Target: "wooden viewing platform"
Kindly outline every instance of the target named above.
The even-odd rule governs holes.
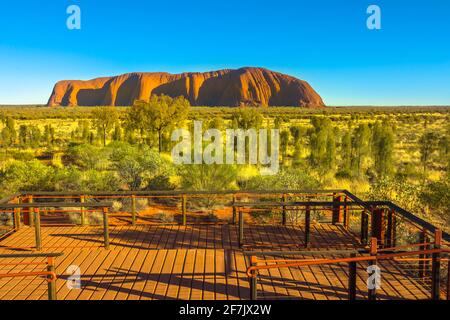
[[[103,248],[103,230],[97,227],[59,226],[42,228],[44,252],[64,252],[63,256],[56,260],[56,272],[59,276],[57,283],[57,294],[59,300],[136,299],[249,299],[250,295],[248,278],[245,272],[250,263],[243,250],[263,251],[268,250],[289,251],[302,249],[303,231],[301,227],[263,226],[245,227],[246,245],[239,249],[237,226],[225,224],[205,225],[147,225],[110,227],[110,251]],[[329,267],[319,266],[262,271],[259,279],[260,298],[277,299],[347,299],[347,270],[345,266],[336,265]],[[383,273],[382,286],[378,293],[378,299],[428,299],[430,294],[429,283],[410,274],[408,269],[403,269],[389,261],[380,265]],[[0,278],[0,299],[47,299],[45,280],[38,277]],[[334,248],[345,249],[358,248],[358,243],[342,226],[324,225],[311,226],[311,247],[330,250]],[[34,245],[34,228],[26,227],[0,242],[0,253],[24,253]],[[68,278],[67,268],[72,265],[80,266],[81,275],[81,289],[68,289],[65,282]],[[360,264],[358,268],[357,287],[357,299],[366,299],[367,293],[366,280],[367,276],[366,265]],[[22,266],[1,266],[0,273],[32,271],[38,267],[32,265]],[[292,254],[285,257],[291,259]]]
[[[346,190],[315,190],[309,191],[286,190],[282,191],[226,191],[216,192],[148,191],[82,194],[78,193],[28,192],[0,200],[0,212],[5,220],[0,238],[0,300],[19,300],[57,299],[61,300],[208,299],[302,299],[325,300],[368,299],[450,299],[448,258],[450,235],[390,202],[384,201],[363,201]],[[381,270],[381,287],[375,290],[367,290],[368,265],[376,264]],[[68,288],[77,268],[80,274],[81,288]],[[123,206],[122,211],[111,212],[112,204]],[[139,200],[145,200],[145,207],[138,208]]]

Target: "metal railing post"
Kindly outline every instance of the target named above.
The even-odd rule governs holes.
[[[255,269],[252,273],[252,277],[250,279],[250,295],[251,293],[250,299],[252,300],[256,300],[258,299],[257,288],[257,272]],[[255,256],[251,256],[250,260],[251,266],[257,266],[257,257]]]
[[[20,210],[19,208],[15,208],[13,209],[14,213],[13,217],[14,219],[14,227],[16,231],[20,230],[21,225],[20,218]]]
[[[308,248],[310,240],[310,206],[306,206],[305,211],[305,232],[304,236],[305,248]]]
[[[286,206],[283,205],[282,210],[282,225],[285,226],[287,221],[287,217]],[[281,199],[283,204],[286,203],[286,194],[283,194]]]
[[[237,195],[233,194],[232,211],[232,224],[235,225],[236,223],[236,217],[237,219],[236,210],[235,204],[236,202],[236,196]]]
[[[368,217],[366,211],[367,210],[363,210],[361,214],[361,224],[360,239],[362,244],[366,244],[368,240]]]
[[[450,300],[450,257],[447,262],[447,286],[446,299],[449,300]]]
[[[131,196],[132,212],[132,225],[135,226],[136,224],[136,196],[134,195]]]
[[[47,276],[48,288],[48,300],[57,300],[56,287],[56,279],[52,278],[49,274],[49,276]],[[54,257],[48,257],[47,260],[47,271],[55,273],[55,261]]]
[[[186,196],[184,193],[182,196],[182,225],[185,226],[187,225],[187,213],[186,203],[187,201]]]
[[[35,238],[36,251],[41,251],[42,249],[41,228],[40,213],[39,208],[34,208],[34,218]]]
[[[242,247],[244,243],[244,222],[242,209],[239,209],[239,238],[238,236],[239,242],[239,246],[241,246]]]
[[[342,208],[340,204],[342,196],[335,193],[333,195],[333,202],[332,219],[332,223],[333,225],[337,224],[341,222],[341,218]]]
[[[432,256],[432,280],[431,299],[434,300],[439,300],[440,298],[440,253],[433,253]],[[435,249],[439,249],[441,248],[442,238],[442,232],[439,228],[435,232],[435,238],[434,247]]]
[[[34,211],[32,207],[31,206],[28,210],[29,212],[29,226],[32,227],[34,226],[34,215],[33,213]],[[30,203],[30,204],[34,202],[33,195],[30,195],[28,198],[28,203]]]
[[[349,207],[347,203],[348,202],[348,198],[349,197],[345,196],[344,201],[344,215],[343,219],[344,221],[344,225],[345,229],[348,229],[349,225],[350,215],[349,211]]]
[[[85,208],[83,207],[80,208],[81,224],[83,226],[85,226],[86,223],[85,218],[86,220],[85,213]],[[82,195],[80,197],[80,203],[84,204],[85,202],[85,197],[86,196]]]
[[[382,246],[384,245],[385,236],[385,232],[384,209],[382,208],[376,208],[371,210],[371,237],[373,237],[377,238],[379,244]]]
[[[356,300],[356,288],[357,268],[357,263],[353,261],[349,263],[349,269],[348,288],[348,300]],[[351,257],[356,257],[356,255],[351,253]]]
[[[428,262],[424,260],[428,257],[424,254],[420,254],[419,257],[418,270],[419,268],[419,277],[423,278],[427,275],[428,267]],[[427,236],[427,231],[424,229],[420,232],[419,241],[421,243],[425,243],[429,242],[429,238]],[[424,246],[419,248],[423,249],[421,250],[426,250],[428,246]]]
[[[389,210],[387,216],[387,228],[385,237],[385,241],[384,243],[385,247],[394,247],[392,246],[393,232],[393,218],[394,212],[391,210]]]
[[[376,300],[376,283],[377,279],[374,279],[374,283],[372,283],[372,287],[368,287],[368,300]],[[370,247],[370,255],[372,256],[376,256],[377,254],[377,250],[378,242],[377,238],[373,237],[371,238]],[[376,260],[369,262],[369,266],[376,266],[377,264]],[[374,276],[375,270],[373,273],[368,276],[370,277]],[[368,284],[369,286],[369,281]]]
[[[109,235],[109,221],[108,212],[108,208],[103,208],[103,218],[104,236],[104,246],[106,250],[109,250],[110,246]]]

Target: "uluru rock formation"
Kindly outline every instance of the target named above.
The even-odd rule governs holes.
[[[183,73],[179,74],[159,73],[130,73],[112,77],[107,77],[84,81],[78,80],[59,81],[55,86],[48,102],[48,106],[128,106],[133,104],[135,100],[148,100],[152,94],[165,94],[173,97],[180,96],[186,97],[193,106],[240,106],[244,105],[279,106],[294,106],[315,108],[324,106],[322,99],[307,82],[291,76],[261,68],[242,68],[235,70],[228,69],[202,73]]]

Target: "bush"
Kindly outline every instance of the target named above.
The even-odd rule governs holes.
[[[113,201],[112,204],[111,211],[114,212],[120,212],[123,206],[122,202],[117,201]]]
[[[284,168],[275,175],[267,176],[258,176],[250,179],[247,183],[248,188],[254,190],[300,190],[317,189],[321,186],[320,182],[316,179],[306,174],[304,169],[298,168]]]
[[[156,151],[152,150],[147,146],[134,146],[124,143],[115,143],[113,151],[110,158],[113,163],[113,167],[115,168],[120,179],[123,183],[127,185],[130,190],[141,190],[157,188],[164,186],[169,188],[169,177],[173,170],[170,162],[159,155]]]
[[[166,212],[161,212],[157,214],[156,217],[158,220],[164,223],[173,223],[174,221],[174,216],[172,214],[164,213]]]

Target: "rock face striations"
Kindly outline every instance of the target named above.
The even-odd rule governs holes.
[[[235,70],[230,69],[201,73],[185,73],[179,74],[159,73],[130,73],[112,77],[107,77],[84,81],[74,80],[60,81],[55,85],[51,96],[48,102],[48,106],[131,106],[135,100],[148,100],[152,94],[165,94],[173,97],[180,96],[186,97],[193,106],[294,106],[316,108],[325,106],[322,99],[307,82],[287,75],[261,68],[242,68]]]

